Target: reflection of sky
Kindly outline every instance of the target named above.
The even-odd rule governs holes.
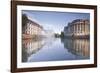
[[[81,48],[83,47],[79,48],[76,52],[77,47],[76,49],[74,45],[73,48],[70,44],[68,47],[69,42],[65,42],[68,41],[65,39],[62,40],[62,43],[60,38],[50,38],[43,41],[46,43],[44,46],[43,45],[41,49],[36,51],[35,53],[31,54],[28,58],[28,62],[34,62],[49,61],[56,61],[67,60],[65,61],[70,60],[78,60],[89,59],[89,55],[88,57],[89,52],[89,48],[88,47],[86,51],[86,48]],[[85,45],[86,47],[90,46],[86,43],[85,44],[81,42],[84,42],[82,41],[86,42],[86,40],[82,39],[84,40],[80,39],[80,41],[79,39],[80,43],[77,43],[78,40],[74,40],[75,42],[72,44],[77,44],[75,45],[79,47],[81,45]],[[88,42],[89,44],[89,40],[87,40]],[[73,41],[71,40],[69,40],[69,41]],[[38,49],[37,47],[36,49]]]
[[[44,29],[49,30],[53,30],[54,32],[61,33],[59,32],[63,31],[64,26],[67,26],[68,22],[71,22],[76,19],[90,19],[90,14],[88,13],[77,13],[73,12],[75,13],[67,12],[54,12],[48,11],[50,12],[44,11],[37,11],[27,10],[23,10],[22,13],[27,15],[28,17],[37,22],[41,25],[42,25]]]

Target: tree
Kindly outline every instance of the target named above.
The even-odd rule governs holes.
[[[27,24],[28,20],[28,18],[26,14],[22,14],[22,27],[23,27]]]
[[[61,32],[61,37],[64,37],[64,32]]]

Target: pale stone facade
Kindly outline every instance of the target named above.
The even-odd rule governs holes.
[[[23,33],[33,35],[37,35],[41,34],[42,29],[43,30],[42,26],[41,26],[38,24],[30,20],[29,21],[24,28],[24,30],[25,32]]]
[[[69,36],[76,37],[83,37],[91,35],[90,34],[90,25],[89,20],[88,20],[79,19],[75,20],[70,23],[68,23],[68,26],[64,27],[64,36],[68,36],[71,37]]]
[[[30,38],[42,35],[43,27],[41,26],[37,23],[31,20],[28,20],[27,25],[26,23],[24,27],[22,27],[23,38]]]

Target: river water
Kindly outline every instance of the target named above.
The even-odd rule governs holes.
[[[71,60],[80,60],[89,59],[90,57],[90,43],[88,39],[75,39],[59,38],[45,38],[43,39],[34,40],[34,39],[23,40],[22,47],[22,62],[34,62],[49,61],[56,61]]]

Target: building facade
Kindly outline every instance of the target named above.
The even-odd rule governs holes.
[[[41,26],[37,23],[29,19],[28,19],[26,24],[22,27],[22,32],[23,38],[32,38],[42,35],[43,27]]]
[[[67,37],[75,37],[78,38],[76,37],[81,38],[88,38],[90,34],[90,24],[89,20],[79,19],[77,19],[75,20],[70,23],[68,23],[68,26],[64,27],[64,36]]]

